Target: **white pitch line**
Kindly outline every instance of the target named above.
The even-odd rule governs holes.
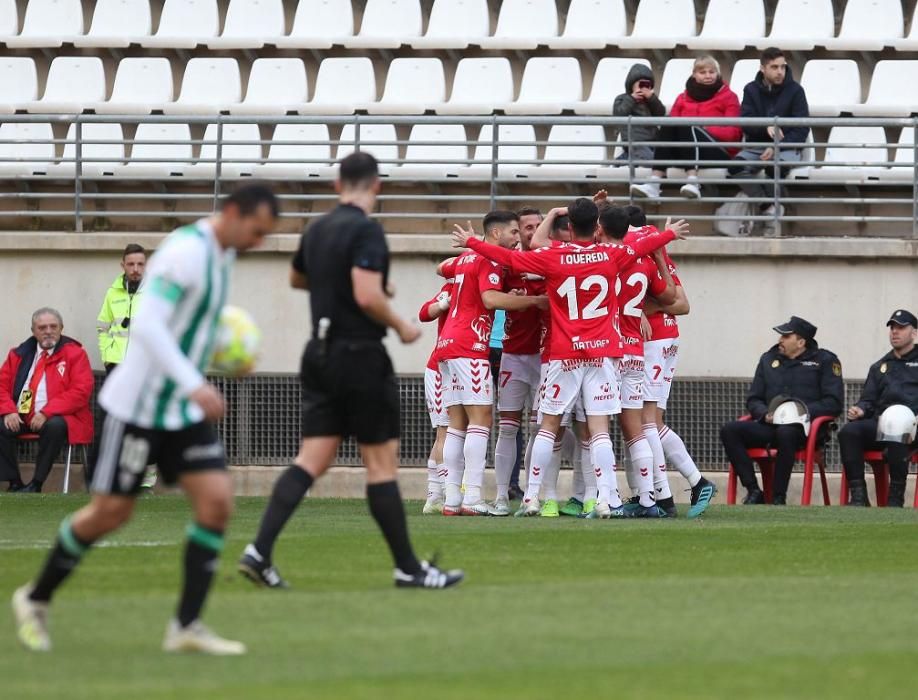
[[[0,550],[16,550],[47,549],[54,543],[50,541],[41,541],[23,542],[11,540],[0,540]],[[93,546],[96,547],[106,547],[110,548],[127,547],[153,547],[170,546],[178,543],[167,541],[143,541],[131,542],[103,541]]]

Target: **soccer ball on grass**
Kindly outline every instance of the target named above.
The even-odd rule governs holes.
[[[227,376],[241,376],[249,373],[254,369],[261,343],[261,332],[248,312],[238,307],[226,305],[222,310],[217,329],[211,366],[214,371]]]

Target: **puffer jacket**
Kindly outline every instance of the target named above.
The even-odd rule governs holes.
[[[730,88],[728,84],[724,83],[711,99],[700,101],[693,99],[686,90],[677,97],[670,111],[670,116],[677,117],[702,117],[706,118],[729,117],[739,117],[741,109],[738,97]],[[740,142],[744,134],[739,126],[718,126],[710,125],[703,127],[710,136],[719,142]],[[738,152],[738,148],[727,148],[728,153],[732,156]]]

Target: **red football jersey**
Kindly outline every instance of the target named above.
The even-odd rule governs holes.
[[[505,272],[497,263],[470,251],[444,264],[441,270],[445,277],[454,279],[451,306],[437,344],[438,360],[461,358],[484,359],[489,358],[489,344],[494,312],[485,308],[481,295],[488,290],[503,291]]]
[[[531,307],[522,311],[506,312],[505,337],[503,341],[503,351],[506,354],[527,355],[539,353],[542,331],[541,310],[536,307]],[[522,275],[510,272],[505,279],[505,291],[509,292],[517,290],[527,296],[536,296],[544,294],[544,281],[528,275]]]
[[[447,279],[436,296],[424,302],[419,311],[419,320],[423,322],[429,322],[433,320],[429,315],[428,310],[429,306],[437,301],[438,297],[443,293],[450,294],[453,283],[453,279]],[[435,342],[434,347],[428,359],[427,368],[435,370],[438,370],[438,356],[437,343]],[[449,311],[437,317],[437,342],[440,339]]]
[[[619,305],[620,329],[626,355],[643,356],[643,338],[641,330],[641,317],[645,299],[647,295],[657,296],[665,291],[667,286],[657,268],[655,261],[648,255],[637,259],[620,273],[616,286]]]
[[[530,251],[508,251],[472,238],[469,243],[472,250],[479,251],[518,272],[531,272],[545,277],[551,312],[550,360],[622,357],[623,349],[615,318],[617,307],[614,285],[620,269],[628,265],[641,254],[645,254],[675,238],[675,234],[669,231],[657,236],[642,238],[635,249],[622,245],[580,245],[576,243]]]
[[[675,316],[660,311],[647,317],[652,331],[652,340],[665,340],[679,337],[678,323]],[[634,231],[629,231],[624,238],[625,242],[631,244],[645,236],[658,232],[654,226],[646,226]],[[664,248],[664,257],[675,286],[682,286],[676,272],[677,268]]]

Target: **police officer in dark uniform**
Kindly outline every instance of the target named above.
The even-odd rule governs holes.
[[[887,323],[892,350],[870,367],[860,400],[847,411],[849,421],[838,434],[841,456],[849,486],[849,506],[869,506],[865,478],[864,451],[884,450],[890,473],[889,506],[902,507],[904,503],[909,454],[915,447],[901,443],[877,441],[878,419],[885,409],[893,405],[905,405],[914,412],[918,412],[918,348],[916,342],[918,319],[909,311],[901,309],[894,312]]]
[[[818,347],[815,338],[817,328],[802,318],[793,315],[788,322],[773,329],[781,335],[778,343],[761,356],[747,399],[746,407],[753,420],[730,422],[723,426],[720,434],[726,453],[747,493],[744,504],[763,504],[765,499],[756,479],[753,463],[746,452],[748,448],[776,448],[773,500],[774,505],[786,505],[786,494],[795,458],[795,452],[805,445],[806,437],[801,425],[772,425],[772,410],[783,400],[795,399],[805,403],[811,420],[821,416],[838,416],[844,407],[844,392],[840,362],[834,353]]]
[[[416,557],[409,540],[404,509],[397,481],[400,424],[398,388],[391,361],[382,342],[389,328],[395,331],[403,343],[413,343],[420,335],[419,329],[396,313],[390,304],[389,253],[383,228],[368,216],[375,208],[381,185],[377,160],[367,152],[356,152],[341,160],[336,187],[340,198],[337,207],[311,224],[302,237],[290,271],[290,286],[310,292],[312,335],[301,362],[302,404],[302,442],[296,459],[277,480],[254,541],[247,546],[239,563],[239,572],[257,584],[273,588],[287,587],[271,560],[274,542],[310,487],[332,465],[343,439],[354,437],[367,470],[367,500],[370,511],[388,545],[394,561],[394,581],[397,587],[448,588],[464,579],[461,570],[446,571]]]

